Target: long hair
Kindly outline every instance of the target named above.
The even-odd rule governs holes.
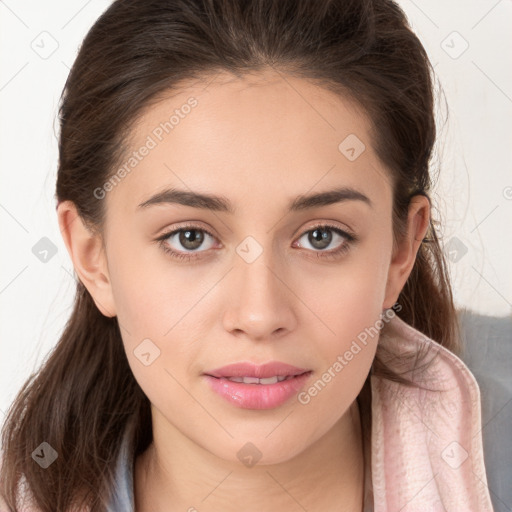
[[[123,160],[134,122],[168,90],[179,89],[184,80],[204,78],[226,70],[238,76],[270,67],[293,76],[306,78],[359,103],[372,122],[372,145],[383,164],[390,170],[393,186],[393,235],[396,242],[404,235],[410,198],[417,194],[429,195],[432,186],[429,167],[436,136],[434,112],[433,70],[422,44],[412,31],[403,11],[391,0],[116,0],[97,20],[84,39],[64,87],[59,107],[60,134],[56,200],[72,200],[85,224],[100,233],[105,219],[104,202],[92,192],[110,180]],[[3,453],[0,492],[10,507],[17,511],[17,485],[26,484],[36,506],[43,512],[65,511],[83,505],[102,512],[109,498],[122,435],[129,423],[134,425],[133,446],[136,457],[152,442],[150,404],[131,372],[124,350],[117,319],[102,316],[84,285],[78,279],[74,308],[60,338],[38,372],[26,381],[7,413],[2,432]],[[446,264],[431,214],[428,234],[420,247],[413,269],[399,297],[401,319],[454,352],[458,351],[458,326]],[[45,470],[33,461],[32,452],[45,441],[59,454],[56,460]],[[381,361],[378,348],[373,371],[385,378],[401,380]]]

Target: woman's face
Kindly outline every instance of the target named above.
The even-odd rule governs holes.
[[[367,376],[376,350],[377,336],[362,335],[377,324],[383,309],[392,306],[406,277],[392,272],[392,191],[388,172],[376,157],[370,141],[368,121],[354,105],[306,81],[267,72],[258,79],[226,79],[193,85],[151,107],[136,125],[124,174],[94,194],[105,197],[107,212],[105,234],[108,286],[96,295],[97,303],[118,317],[126,353],[135,378],[153,405],[154,428],[180,433],[204,449],[224,459],[236,461],[240,448],[250,442],[259,450],[262,464],[283,461],[305,450],[336,424],[355,400]],[[206,374],[225,365],[242,362],[260,365],[276,360],[310,372],[292,394],[283,384],[216,384],[227,393],[214,391]],[[169,190],[182,191],[185,205],[175,199],[180,196],[162,193]],[[191,199],[195,193],[219,199]],[[320,194],[316,201],[305,199]]]

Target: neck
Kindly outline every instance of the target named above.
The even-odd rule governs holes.
[[[256,511],[267,510],[296,511],[301,508],[310,511],[362,511],[363,497],[364,466],[361,425],[358,403],[356,399],[349,409],[330,430],[301,453],[287,461],[277,464],[247,467],[217,457],[200,447],[177,430],[159,429],[154,427],[163,423],[153,421],[154,431],[153,441],[146,451],[138,457],[135,464],[134,478],[135,512],[149,512],[153,510],[184,511],[237,510]],[[152,408],[153,415],[159,413]]]

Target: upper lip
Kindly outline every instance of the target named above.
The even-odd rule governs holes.
[[[217,378],[224,377],[245,377],[266,378],[276,376],[282,376],[299,375],[309,371],[308,369],[301,368],[277,361],[273,361],[262,365],[258,365],[253,363],[247,362],[234,363],[206,372],[205,375],[209,375]]]

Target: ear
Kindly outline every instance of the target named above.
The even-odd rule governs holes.
[[[73,202],[69,201],[62,201],[57,208],[58,222],[64,242],[80,280],[90,293],[97,307],[104,316],[114,317],[116,313],[108,271],[106,255],[104,250],[103,241],[99,234],[94,234],[86,227]]]
[[[426,234],[430,220],[430,203],[428,197],[421,195],[415,195],[411,200],[409,206],[407,226],[407,233],[394,249],[391,262],[388,271],[388,277],[386,287],[385,298],[382,307],[384,309],[390,308],[394,305],[410,274],[416,260],[416,256],[420,246]]]

